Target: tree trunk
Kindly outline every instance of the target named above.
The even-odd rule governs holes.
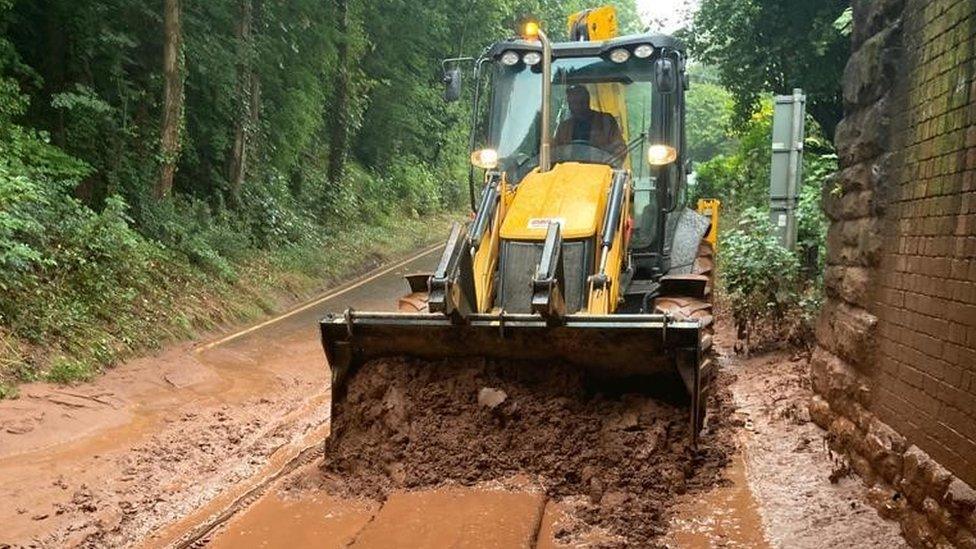
[[[183,101],[182,38],[180,17],[181,11],[179,0],[164,0],[164,97],[161,130],[161,148],[162,160],[159,179],[154,189],[154,196],[159,199],[168,197],[171,192],[181,145],[180,131],[183,115]]]
[[[349,58],[348,21],[348,0],[334,0],[336,12],[336,28],[339,39],[335,93],[331,112],[330,153],[327,177],[331,183],[341,182],[343,176],[348,137],[348,97],[350,81],[348,67]]]
[[[255,95],[256,89],[252,58],[253,54],[251,40],[253,12],[253,0],[242,0],[240,19],[236,33],[238,42],[238,74],[237,93],[240,103],[234,133],[234,142],[231,152],[228,176],[231,202],[236,205],[246,172],[249,143],[253,127],[252,123],[256,122],[255,105],[257,99]]]
[[[47,51],[44,57],[44,96],[48,98],[47,105],[50,106],[50,99],[56,94],[65,91],[65,71],[68,63],[66,43],[65,24],[60,7],[54,2],[48,1],[44,5],[47,41]],[[55,109],[55,119],[51,133],[51,137],[54,144],[61,148],[66,148],[65,129],[65,109]]]

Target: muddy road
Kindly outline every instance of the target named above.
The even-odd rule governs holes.
[[[880,519],[867,504],[860,482],[850,478],[827,481],[836,466],[805,411],[808,394],[804,358],[781,352],[744,361],[730,355],[730,334],[721,330],[716,337],[722,371],[703,445],[694,450],[688,443],[685,409],[635,395],[587,392],[578,378],[480,361],[426,364],[386,361],[368,365],[353,381],[330,440],[330,391],[316,324],[323,313],[345,308],[390,309],[403,290],[402,274],[433,269],[439,255],[433,250],[373,273],[267,322],[195,345],[182,345],[118,367],[93,383],[71,388],[39,384],[25,386],[19,399],[0,403],[0,545],[27,546],[400,547],[559,547],[574,546],[769,547],[872,546],[899,547],[897,527]]]
[[[348,304],[388,310],[404,289],[403,274],[434,269],[439,250],[430,249],[337,288],[278,317],[243,330],[199,342],[172,346],[154,355],[122,364],[94,382],[71,388],[39,383],[22,386],[20,398],[0,402],[0,546],[128,545],[147,540],[151,546],[169,532],[163,527],[197,513],[204,514],[256,489],[272,477],[294,466],[293,460],[305,449],[319,446],[328,432],[329,385],[316,322],[327,311],[343,310]]]

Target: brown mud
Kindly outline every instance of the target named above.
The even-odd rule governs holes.
[[[739,435],[749,489],[759,503],[763,527],[772,546],[793,549],[818,549],[824,547],[880,547],[895,549],[908,547],[896,523],[881,518],[869,502],[867,488],[860,479],[850,474],[843,460],[829,450],[825,438],[826,433],[810,419],[808,404],[812,395],[808,358],[788,350],[780,350],[751,358],[730,360],[723,366],[737,378],[730,388],[734,396],[735,416],[742,425]]]
[[[432,269],[439,256],[430,249],[406,261],[386,266],[295,308],[287,314],[208,343],[172,345],[155,355],[129,361],[91,382],[70,388],[40,382],[23,385],[20,398],[0,401],[0,547],[101,547],[159,545],[186,532],[167,529],[239,491],[246,493],[289,468],[291,460],[309,445],[317,449],[328,432],[330,401],[329,377],[318,336],[317,321],[328,311],[340,310],[348,300],[369,308],[389,309],[403,289],[403,274]]]
[[[607,545],[647,545],[667,531],[668,510],[677,494],[702,491],[722,480],[724,469],[734,450],[726,412],[732,398],[722,389],[713,397],[711,418],[697,450],[692,446],[685,403],[666,403],[641,394],[594,394],[581,374],[569,370],[541,365],[486,362],[482,360],[428,362],[399,359],[367,363],[349,383],[347,398],[336,406],[333,429],[320,470],[319,487],[333,495],[384,500],[393,493],[453,485],[468,486],[518,476],[528,476],[556,503],[572,499],[571,514],[577,519],[568,526],[556,525],[555,539],[572,542],[594,530],[607,531],[618,541]]]

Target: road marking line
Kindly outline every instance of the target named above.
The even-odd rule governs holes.
[[[444,244],[436,244],[412,256],[367,275],[347,286],[331,290],[287,312],[258,324],[200,346],[194,349],[194,353],[200,353],[248,334],[313,307],[323,302],[340,296],[354,289],[362,286],[392,271],[404,266],[443,248]]]

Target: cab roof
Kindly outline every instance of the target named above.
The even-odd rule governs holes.
[[[685,47],[681,41],[671,36],[662,34],[633,34],[602,41],[553,42],[552,47],[553,58],[559,58],[601,56],[613,49],[621,47],[634,47],[641,44],[651,44],[657,50],[674,50],[684,53]],[[541,51],[541,44],[536,41],[528,41],[518,38],[494,43],[485,53],[485,57],[494,58],[509,50],[523,51]]]

